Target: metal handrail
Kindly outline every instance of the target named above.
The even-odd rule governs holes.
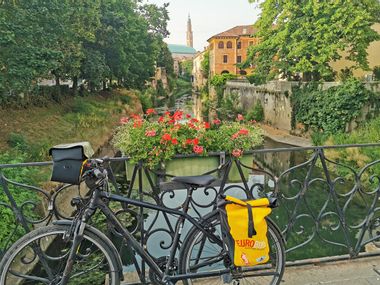
[[[281,153],[311,152],[310,159],[286,169],[280,173],[274,173],[273,169],[266,167],[264,161],[260,167],[238,163],[240,179],[243,183],[231,182],[224,191],[243,191],[247,197],[254,197],[258,193],[266,191],[276,191],[281,199],[281,206],[279,210],[275,210],[274,215],[279,217],[276,221],[280,226],[287,243],[287,253],[296,255],[317,240],[334,248],[340,249],[351,258],[359,255],[365,245],[373,243],[376,247],[380,247],[380,238],[378,234],[380,227],[380,160],[376,160],[369,163],[357,170],[327,158],[325,150],[336,149],[380,147],[380,143],[369,143],[367,144],[348,144],[328,146],[294,147],[267,149],[257,149],[245,152],[254,156],[255,165],[259,165],[257,156]],[[126,195],[132,195],[132,190],[136,190],[136,184],[140,199],[152,199],[159,204],[164,204],[165,195],[169,194],[173,200],[176,194],[170,190],[161,189],[159,184],[165,176],[169,176],[162,171],[158,174],[149,170],[140,163],[135,166],[128,184]],[[23,205],[17,205],[7,185],[16,184],[9,180],[3,175],[1,170],[18,167],[38,167],[51,166],[54,162],[48,161],[0,165],[0,185],[8,198],[8,203],[0,202],[0,207],[6,207],[12,210],[18,222],[27,232],[35,223],[28,218],[23,211]],[[55,207],[54,202],[60,190],[54,193],[48,193],[40,188],[39,190],[44,192],[48,209],[47,216],[42,219],[44,223],[49,223],[52,219],[63,217]],[[142,226],[140,234],[147,243],[151,232],[158,232],[152,225],[144,225],[143,213],[140,208],[136,213]],[[365,214],[352,220],[353,209],[358,206],[363,207]],[[218,157],[222,163],[228,155],[224,152],[212,152],[207,156]],[[248,178],[252,173],[265,177],[259,182],[250,182]],[[127,157],[110,158],[111,165],[115,162],[126,162],[131,159]],[[218,191],[218,184],[203,190],[204,192],[213,193]],[[191,153],[190,155],[177,155],[175,159],[194,157],[201,157]],[[316,201],[313,187],[318,188],[319,195],[324,196]],[[219,169],[210,171],[221,177],[224,173]],[[143,176],[148,178],[148,185],[143,185]],[[339,174],[336,169],[344,170],[345,177]],[[36,191],[26,185],[22,185],[29,191]],[[372,173],[375,167],[379,168],[379,173]],[[339,188],[343,185],[347,186],[344,192]],[[299,177],[293,175],[298,172],[304,173]],[[173,226],[167,224],[169,231]],[[333,232],[335,236],[325,235]],[[5,247],[9,246],[9,242],[5,242]],[[200,206],[194,204],[194,209]],[[162,176],[158,180],[156,175]]]

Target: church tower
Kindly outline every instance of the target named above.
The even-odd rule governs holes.
[[[187,46],[192,47],[193,47],[193,34],[191,20],[190,15],[190,13],[188,17],[187,28]]]

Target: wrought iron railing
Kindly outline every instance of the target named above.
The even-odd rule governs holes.
[[[350,257],[366,254],[379,254],[380,240],[380,159],[369,161],[369,157],[356,150],[361,150],[365,153],[379,148],[380,144],[367,144],[319,147],[301,147],[254,150],[240,160],[235,161],[227,179],[225,163],[229,158],[225,153],[214,153],[209,156],[217,160],[212,164],[221,166],[207,172],[218,177],[217,181],[207,188],[198,190],[191,207],[194,216],[202,217],[213,205],[218,192],[224,192],[243,198],[254,198],[260,196],[265,192],[277,192],[280,198],[280,207],[274,211],[271,217],[280,228],[286,241],[289,260],[316,258],[346,254]],[[52,220],[70,218],[75,209],[70,204],[71,198],[78,195],[85,195],[86,189],[65,185],[49,190],[12,181],[3,174],[6,169],[25,167],[50,167],[50,162],[0,165],[0,184],[5,200],[0,202],[3,223],[8,223],[7,231],[0,242],[1,254],[19,236],[33,228],[49,224]],[[119,173],[127,176],[119,178],[115,175],[111,175],[115,190],[128,196],[150,201],[169,207],[180,207],[183,192],[174,190],[179,187],[170,181],[170,167],[155,171],[145,168],[141,163],[134,166],[128,164],[128,158],[113,158],[110,163],[115,173],[115,164],[122,169]],[[121,208],[116,205],[115,209],[122,220],[126,221],[154,257],[165,256],[164,252],[170,248],[174,221],[172,217],[158,212],[146,212],[142,209]],[[31,196],[26,195],[26,200],[19,202],[20,198],[14,199],[21,193],[35,193]],[[183,156],[176,159],[192,160],[194,156]],[[129,264],[135,264],[140,261],[133,256]],[[347,165],[340,162],[342,154],[346,157]],[[145,271],[144,263],[139,270]],[[187,169],[184,174],[190,174]],[[123,246],[119,244],[121,251]]]

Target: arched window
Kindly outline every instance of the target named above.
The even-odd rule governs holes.
[[[237,49],[241,49],[241,42],[237,42]]]
[[[232,48],[232,43],[233,42],[229,41],[227,43],[227,48],[230,49]]]
[[[218,48],[221,49],[225,48],[224,47],[224,42],[222,41],[221,40],[218,44]]]
[[[244,70],[240,70],[239,74],[240,72],[240,75],[247,75],[247,72]]]
[[[224,70],[220,73],[223,74],[229,74],[229,71],[228,70]]]

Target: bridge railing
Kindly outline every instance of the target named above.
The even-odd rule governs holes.
[[[261,196],[263,192],[277,192],[280,198],[280,206],[271,216],[282,232],[285,239],[289,260],[298,260],[309,258],[320,258],[325,260],[327,256],[346,255],[350,257],[366,254],[379,254],[380,240],[380,160],[371,160],[368,154],[379,149],[380,144],[367,144],[318,147],[296,147],[253,150],[235,163],[229,174],[228,180],[222,182],[226,171],[223,167],[228,156],[222,152],[209,155],[216,160],[209,165],[218,166],[208,172],[219,178],[215,183],[204,189],[200,189],[192,202],[193,215],[201,217],[213,206],[218,192],[223,192],[243,198],[253,198]],[[57,219],[70,219],[75,209],[70,205],[71,198],[85,193],[84,186],[54,185],[46,184],[42,187],[27,185],[8,179],[4,173],[15,168],[38,167],[50,167],[53,162],[41,162],[4,165],[0,165],[0,212],[2,216],[2,224],[8,224],[2,234],[0,242],[1,255],[18,237],[34,228],[46,225]],[[129,165],[128,158],[111,158],[111,167],[117,175],[112,175],[114,190],[125,195],[171,207],[180,207],[182,197],[181,191],[172,191],[178,186],[169,181],[171,176],[179,173],[171,173],[169,165],[156,171],[145,168],[143,164]],[[119,210],[120,215],[128,213],[129,224],[136,225],[136,233],[149,250],[152,244],[160,244],[160,252],[169,249],[174,226],[173,219],[160,213],[147,213],[142,209]],[[189,168],[184,166],[187,160],[194,169],[201,169],[202,158],[190,155],[178,157],[172,161],[177,163],[181,158],[186,160],[175,167],[189,174]],[[152,249],[152,255],[158,254],[156,249]]]

